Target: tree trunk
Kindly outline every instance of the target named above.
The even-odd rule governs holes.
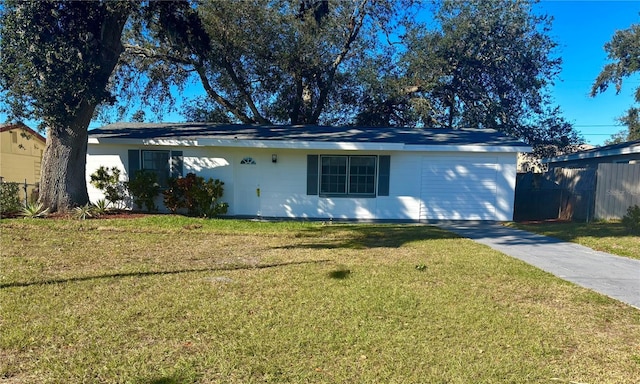
[[[118,3],[106,4],[114,8],[107,8],[101,21],[100,35],[95,37],[100,48],[97,57],[91,57],[86,59],[99,63],[91,74],[94,89],[89,90],[79,103],[71,108],[67,107],[68,115],[61,118],[44,121],[47,125],[47,138],[42,167],[39,201],[52,212],[64,212],[74,207],[84,205],[89,202],[86,180],[86,160],[88,133],[88,128],[97,105],[109,98],[103,90],[107,89],[110,77],[118,63],[123,47],[121,41],[122,32],[131,11],[130,3]]]
[[[88,134],[87,129],[96,106],[84,102],[76,116],[70,123],[68,127],[49,127],[47,131],[47,137],[41,173],[39,201],[52,212],[69,210],[75,206],[80,206],[89,203],[86,181],[86,158]]]

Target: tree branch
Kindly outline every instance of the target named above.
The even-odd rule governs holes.
[[[248,116],[240,109],[235,105],[228,100],[223,97],[214,90],[209,81],[206,75],[206,70],[203,65],[200,63],[194,66],[199,76],[203,86],[208,95],[225,108],[232,113],[242,122],[246,124],[254,124],[257,122]]]
[[[317,104],[311,118],[311,123],[316,124],[323,109],[327,99],[329,91],[332,87],[337,69],[351,49],[351,46],[357,38],[366,16],[365,9],[370,0],[362,0],[349,21],[347,38],[344,43],[341,51],[334,60],[329,70],[327,81],[323,82]]]
[[[238,88],[242,97],[245,101],[255,117],[255,121],[261,124],[271,124],[271,122],[264,118],[259,111],[249,93],[247,89],[247,82],[238,75],[233,66],[225,57],[222,61],[225,69],[231,78]]]

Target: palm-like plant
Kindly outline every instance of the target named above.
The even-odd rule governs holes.
[[[43,203],[27,203],[22,207],[21,211],[21,215],[27,218],[41,218],[46,217],[49,213],[49,208],[45,208]]]

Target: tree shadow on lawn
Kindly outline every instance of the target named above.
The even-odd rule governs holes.
[[[0,289],[19,287],[27,287],[39,285],[46,285],[59,284],[105,279],[117,278],[136,277],[155,276],[205,272],[242,270],[261,269],[265,269],[295,265],[312,264],[317,264],[329,262],[331,260],[313,260],[309,261],[302,261],[275,263],[269,264],[247,265],[236,265],[214,268],[186,269],[167,271],[153,271],[143,272],[117,273],[92,276],[74,277],[63,279],[52,279],[28,282],[13,282],[0,284]]]
[[[429,240],[456,239],[461,237],[453,233],[432,226],[420,225],[395,225],[339,224],[304,229],[298,237],[311,238],[318,240],[314,242],[276,247],[274,249],[337,249],[341,248],[352,249],[385,248],[398,248],[410,242]]]

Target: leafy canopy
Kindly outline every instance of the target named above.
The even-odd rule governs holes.
[[[605,43],[605,49],[611,62],[605,65],[601,72],[596,79],[591,90],[591,96],[595,96],[600,93],[605,92],[612,83],[614,85],[617,93],[621,91],[624,79],[640,72],[640,24],[634,24],[630,28],[617,31],[609,42]],[[636,107],[631,107],[626,112],[626,114],[619,118],[619,122],[628,127],[628,133],[620,132],[616,134],[611,138],[610,143],[614,143],[633,140],[640,140],[640,117],[639,119],[640,108]],[[635,91],[635,102],[640,104],[640,86]]]

